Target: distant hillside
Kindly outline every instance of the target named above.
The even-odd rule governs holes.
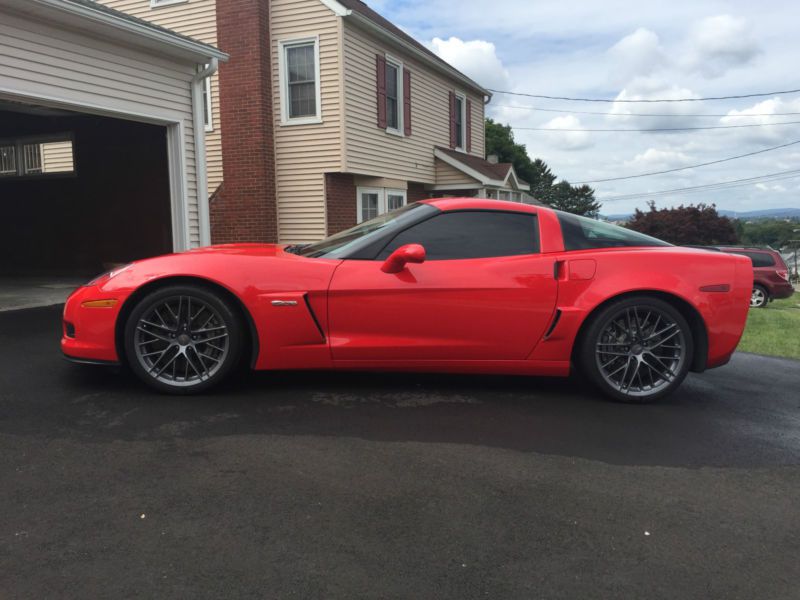
[[[800,219],[800,208],[778,208],[774,209],[767,209],[761,210],[740,212],[727,210],[718,210],[720,215],[732,218],[745,220],[750,219],[779,218],[796,218]],[[633,213],[622,214],[600,215],[605,219],[612,221],[620,221],[630,219],[633,215]]]
[[[800,208],[778,208],[776,209],[770,209],[740,212],[725,210],[718,210],[719,214],[732,218],[743,219],[776,218],[800,218]]]

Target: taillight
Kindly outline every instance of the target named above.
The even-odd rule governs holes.
[[[788,270],[778,270],[776,271],[778,275],[778,276],[782,278],[787,281],[789,280],[789,274]]]

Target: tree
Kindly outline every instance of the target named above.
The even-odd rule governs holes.
[[[737,220],[737,225],[739,232],[739,237],[743,244],[761,246],[768,245],[774,248],[780,248],[789,245],[789,240],[799,237],[795,232],[800,226],[800,221],[783,219],[765,218],[749,221]]]
[[[627,223],[626,227],[677,245],[718,245],[739,243],[735,226],[731,219],[718,215],[715,205],[698,204],[673,208],[656,209],[655,204],[652,200],[646,213],[636,208],[633,218]]]
[[[549,196],[544,201],[554,208],[564,211],[593,218],[597,218],[601,205],[594,197],[594,190],[585,184],[578,187],[570,185],[567,181],[562,181],[552,187]]]
[[[525,145],[516,143],[510,126],[500,124],[486,118],[486,153],[497,155],[500,162],[509,162],[513,164],[515,171],[520,178],[530,184],[530,192],[533,197],[555,208],[581,215],[596,217],[602,205],[594,200],[594,190],[586,185],[576,187],[563,180],[556,185],[557,177],[543,160],[538,158],[532,161],[527,152]]]

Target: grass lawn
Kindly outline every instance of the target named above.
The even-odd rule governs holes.
[[[791,297],[786,299],[773,301],[764,309],[750,309],[744,334],[737,350],[761,354],[800,359],[800,293],[796,293]]]

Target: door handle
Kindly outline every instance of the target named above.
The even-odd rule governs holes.
[[[554,263],[553,272],[553,276],[556,281],[566,279],[566,273],[565,271],[566,261],[562,260],[556,260]]]

